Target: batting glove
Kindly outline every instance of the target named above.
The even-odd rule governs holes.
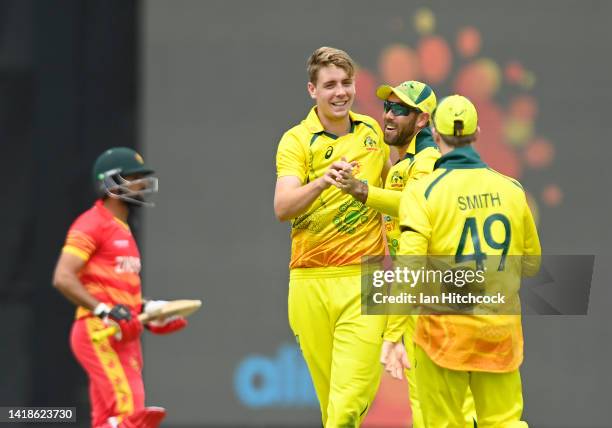
[[[187,326],[188,322],[187,322],[186,318],[179,316],[174,316],[166,319],[162,321],[158,320],[149,322],[145,326],[148,330],[155,334],[163,335],[172,333],[180,330]]]
[[[172,316],[167,318],[151,321],[145,324],[145,328],[155,334],[163,335],[172,333],[180,330],[187,326],[188,323],[185,317],[178,316]],[[150,300],[145,302],[143,309],[144,314],[156,311],[169,302],[162,300]]]
[[[115,340],[126,342],[132,341],[138,339],[143,330],[143,326],[138,318],[127,306],[120,304],[116,305],[109,309],[107,305],[100,303],[94,310],[94,314],[102,318],[107,322],[113,323],[118,326],[120,331],[115,336]]]

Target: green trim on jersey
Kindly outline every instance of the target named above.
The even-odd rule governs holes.
[[[478,153],[470,146],[465,146],[454,149],[440,158],[434,166],[434,170],[439,168],[442,169],[463,169],[486,168],[488,167],[481,159]]]
[[[444,177],[449,174],[452,170],[453,169],[447,169],[444,173],[440,174],[427,188],[425,192],[425,197],[427,200],[429,196],[435,185]]]
[[[323,135],[324,135],[334,140],[336,140],[340,137],[336,135],[325,130],[323,130],[313,134],[313,136],[310,141],[310,145],[312,145],[318,136]],[[351,120],[350,123],[351,124],[350,128],[349,133],[354,133],[357,124],[361,123],[367,126],[371,129],[376,132],[374,128],[372,126],[365,122],[360,120]]]
[[[439,150],[433,139],[432,132],[431,134],[431,129],[427,126],[419,131],[416,137],[415,148],[415,152],[418,153],[425,149],[430,147]]]
[[[394,165],[398,164],[402,161],[408,159],[412,161],[417,154],[422,151],[428,148],[433,148],[439,152],[439,149],[435,143],[429,125],[419,131],[415,137],[414,148],[414,153],[407,152],[402,159],[398,159]]]
[[[338,139],[339,137],[336,135],[327,131],[322,131],[318,134],[322,134],[334,140]],[[351,127],[351,131],[350,131],[352,134],[352,124]]]
[[[489,167],[487,169],[492,172],[494,172],[499,175],[509,180],[510,181],[522,190],[524,190],[523,186],[516,180],[501,173]]]
[[[357,121],[355,122],[361,123],[365,125],[371,129],[372,131],[376,132],[375,128],[370,124],[364,121]]]

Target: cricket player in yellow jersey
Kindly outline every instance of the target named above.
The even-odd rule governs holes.
[[[388,248],[391,255],[395,255],[399,247],[400,231],[398,217],[401,194],[410,181],[414,181],[432,172],[434,164],[439,157],[440,153],[432,138],[429,126],[430,117],[436,107],[436,97],[434,91],[426,84],[416,81],[406,81],[395,87],[383,85],[377,89],[377,96],[384,101],[383,127],[384,135],[384,142],[397,150],[398,160],[390,169],[383,188],[374,186],[354,178],[349,169],[338,170],[342,177],[336,181],[335,185],[358,200],[383,213]],[[385,335],[403,335],[409,360],[413,363],[413,337],[416,315],[406,326],[401,322],[388,323]],[[414,371],[409,371],[407,375],[409,388],[413,428],[420,428],[424,426],[422,420]]]
[[[340,177],[333,165],[341,169],[352,163],[354,176],[380,187],[389,161],[389,148],[384,143],[381,129],[374,119],[350,111],[355,96],[354,63],[344,51],[327,47],[316,49],[308,61],[308,93],[317,102],[303,121],[286,132],[279,143],[276,160],[277,174],[274,207],[277,218],[282,221],[291,220],[292,244],[288,306],[289,321],[309,369],[318,398],[324,427],[358,427],[365,416],[378,388],[381,371],[378,359],[386,317],[361,316],[361,257],[365,255],[383,255],[385,251],[381,214],[332,185]]]
[[[377,89],[377,96],[384,101],[384,142],[397,150],[398,161],[390,168],[383,188],[355,179],[349,170],[339,170],[342,177],[334,184],[360,201],[384,214],[385,228],[387,232],[387,240],[390,253],[395,255],[399,246],[400,231],[398,217],[401,193],[408,183],[432,172],[435,161],[440,157],[440,153],[432,138],[429,123],[430,117],[436,107],[436,96],[432,89],[426,84],[416,81],[407,81],[395,87],[383,85]]]
[[[443,155],[436,163],[434,172],[406,190],[402,198],[400,209],[400,255],[450,255],[458,262],[491,259],[503,260],[509,256],[520,256],[519,273],[532,275],[538,272],[541,249],[537,232],[523,189],[517,181],[488,168],[471,145],[478,137],[478,118],[474,105],[465,97],[454,95],[440,102],[433,118],[434,138]],[[416,372],[421,407],[426,428],[464,427],[462,407],[468,385],[473,394],[479,427],[517,428],[528,426],[521,420],[523,404],[519,367],[523,359],[523,341],[520,315],[420,315],[415,332],[416,352]],[[407,364],[396,356],[402,352],[391,352],[387,361],[388,366]],[[390,339],[400,349],[399,337]],[[465,200],[474,200],[476,195],[479,203],[467,204]],[[500,262],[498,270],[508,269]]]
[[[373,208],[383,213],[388,247],[390,255],[396,255],[399,248],[400,232],[398,215],[402,191],[411,183],[432,172],[435,162],[440,158],[440,152],[433,140],[429,126],[431,116],[437,105],[435,93],[427,84],[417,81],[406,81],[395,87],[383,85],[377,89],[377,96],[384,101],[383,128],[385,143],[397,150],[398,160],[390,169],[383,188],[372,186],[353,177],[349,170],[340,170],[342,178],[336,181],[336,186]],[[414,354],[413,337],[417,318],[415,314],[405,325],[403,317],[390,316],[387,325],[384,336],[395,338],[403,334],[404,344],[409,362],[414,366]],[[408,379],[413,428],[420,428],[424,427],[418,396],[415,370],[411,370],[406,373]],[[467,427],[472,427],[475,414],[471,393],[467,395],[465,409]]]

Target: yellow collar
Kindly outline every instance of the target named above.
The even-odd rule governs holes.
[[[409,144],[409,145],[406,152],[407,153],[414,155],[416,152],[416,135],[415,135]]]

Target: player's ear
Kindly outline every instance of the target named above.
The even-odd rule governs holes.
[[[432,136],[436,145],[440,146],[441,137],[440,136],[436,129],[432,125],[431,130]]]
[[[307,89],[312,99],[316,99],[316,87],[312,82],[308,82],[307,85]]]
[[[474,137],[473,142],[477,141],[479,137],[480,133],[480,128],[478,125],[477,128],[474,134]]]
[[[428,123],[430,118],[430,114],[426,112],[421,112],[417,118],[417,120],[416,124],[419,128],[423,128],[426,127]]]

